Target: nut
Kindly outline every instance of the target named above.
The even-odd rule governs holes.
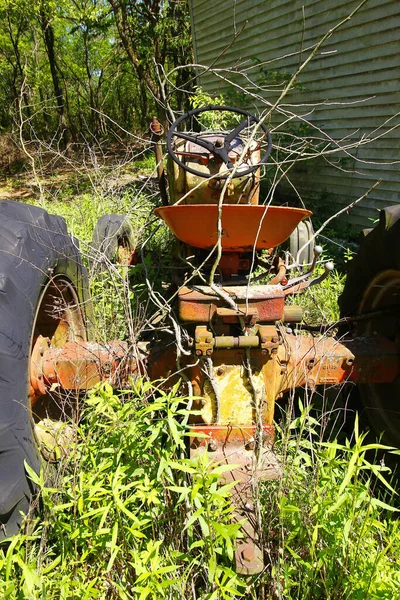
[[[255,548],[254,544],[251,544],[247,543],[244,547],[241,552],[241,556],[243,560],[243,561],[250,562],[254,560],[255,558]]]

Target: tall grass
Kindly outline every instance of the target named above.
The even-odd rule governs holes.
[[[53,599],[204,599],[264,598],[297,599],[362,599],[395,598],[400,585],[400,541],[398,521],[393,518],[394,508],[375,486],[379,479],[389,498],[395,493],[384,477],[389,472],[386,466],[371,463],[366,453],[381,448],[378,444],[368,444],[356,428],[353,443],[319,442],[319,423],[311,415],[310,409],[300,406],[300,415],[279,432],[276,449],[284,467],[282,480],[261,484],[258,499],[263,515],[266,570],[261,576],[240,577],[232,570],[235,541],[241,536],[240,524],[232,522],[231,485],[223,484],[223,474],[228,467],[212,463],[207,453],[194,459],[185,458],[188,439],[186,399],[177,396],[177,386],[169,393],[156,390],[150,383],[137,380],[129,393],[117,396],[109,385],[100,386],[89,393],[79,429],[77,442],[52,474],[30,475],[40,488],[40,508],[35,529],[31,521],[30,533],[18,535],[0,549],[0,594],[2,598]]]

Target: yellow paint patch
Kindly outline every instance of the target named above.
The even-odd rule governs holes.
[[[264,399],[265,393],[264,378],[262,373],[252,372],[252,381],[257,397],[255,398],[246,370],[242,365],[220,365],[213,368],[214,376],[214,385],[207,379],[204,385],[203,394],[206,402],[202,411],[202,417],[207,424],[215,423],[215,419],[217,414],[217,403],[219,400],[220,412],[219,425],[250,425],[254,423],[256,403],[260,406]]]

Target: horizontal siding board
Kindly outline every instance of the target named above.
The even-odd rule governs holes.
[[[246,56],[250,56],[256,42],[264,33],[266,38],[261,40],[260,50],[265,54],[273,52],[272,59],[288,51],[292,52],[299,50],[302,33],[303,23],[286,15],[279,21],[272,21],[261,12],[257,16],[257,27],[256,31],[248,24],[241,34],[237,44],[226,52],[225,57],[231,53],[237,55],[242,49]],[[383,10],[381,5],[373,7],[368,11],[357,15],[357,43],[367,45],[367,40],[363,39],[370,31],[371,34],[396,30],[395,19],[398,15],[398,7],[394,1],[388,3],[389,10]],[[199,39],[200,46],[210,49],[210,36],[215,36],[212,43],[215,50],[222,50],[234,33],[232,21],[228,20],[223,28],[216,14],[213,20],[207,22],[206,36]],[[310,23],[310,19],[306,19],[304,38],[305,46],[320,39],[324,33],[341,20],[337,15],[327,22],[321,22],[321,15],[317,15],[315,26]],[[323,52],[347,40],[354,41],[353,28],[348,25],[337,31],[323,46]],[[251,15],[246,12],[241,23],[237,23],[237,30],[241,29],[246,19],[251,19]],[[221,14],[226,18],[226,10],[221,10]],[[346,9],[342,16],[351,11]],[[363,13],[367,18],[362,19]],[[394,17],[392,23],[390,17]],[[292,46],[298,44],[297,48]]]
[[[400,13],[398,0],[370,0],[355,16],[325,42],[320,52],[300,75],[301,89],[294,89],[285,98],[281,108],[272,115],[272,124],[283,130],[287,125],[278,126],[286,117],[280,112],[291,111],[304,115],[304,119],[315,126],[312,136],[321,137],[318,127],[338,142],[348,135],[343,144],[355,144],[362,137],[385,136],[349,150],[348,155],[341,151],[327,156],[332,164],[347,157],[345,172],[320,161],[317,170],[314,163],[300,160],[290,172],[290,178],[302,197],[325,200],[334,209],[346,205],[366,192],[377,179],[382,178],[382,184],[355,207],[346,219],[359,226],[367,226],[372,215],[377,216],[377,210],[391,203],[400,202],[400,128],[390,130],[400,120],[396,113],[400,113]],[[246,85],[254,96],[249,99],[249,106],[255,112],[265,111],[278,97],[280,91],[267,86],[262,90],[251,88],[251,80],[257,84],[260,68],[251,61],[255,57],[264,63],[264,71],[294,73],[298,66],[303,26],[302,5],[306,6],[302,61],[308,56],[310,47],[357,6],[358,1],[336,0],[225,0],[212,4],[204,0],[191,0],[191,9],[195,33],[197,61],[201,64],[211,64],[225,70],[219,73],[239,84],[244,84],[244,77],[230,71],[235,66],[244,69],[250,80]],[[209,92],[227,92],[227,83],[210,71],[199,76],[201,85]],[[276,143],[289,145],[292,139],[273,132]],[[234,43],[234,14],[237,32],[248,19],[247,25]],[[289,198],[292,193],[290,184],[282,184],[282,193]]]

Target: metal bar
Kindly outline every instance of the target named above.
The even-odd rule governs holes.
[[[281,468],[276,456],[272,451],[273,433],[273,426],[263,427],[261,432],[256,426],[237,427],[233,426],[196,426],[191,428],[191,439],[190,456],[194,457],[208,450],[211,464],[233,466],[223,474],[226,482],[236,481],[236,484],[232,491],[232,501],[236,509],[232,516],[234,521],[242,521],[242,532],[245,538],[238,540],[235,553],[236,571],[247,576],[263,572],[264,566],[261,533],[259,529],[253,502],[253,487],[258,481],[277,479],[281,476]],[[201,435],[197,439],[196,434]]]
[[[238,337],[230,336],[216,336],[214,339],[214,348],[257,348],[260,344],[260,339],[258,336],[250,335],[248,336],[236,336]]]
[[[156,160],[157,168],[157,172],[160,191],[163,206],[168,206],[169,203],[166,182],[166,179],[163,159],[164,161],[161,139],[163,132],[163,128],[156,117],[153,118],[150,128],[151,132],[156,136],[157,140],[154,144],[154,151]]]

